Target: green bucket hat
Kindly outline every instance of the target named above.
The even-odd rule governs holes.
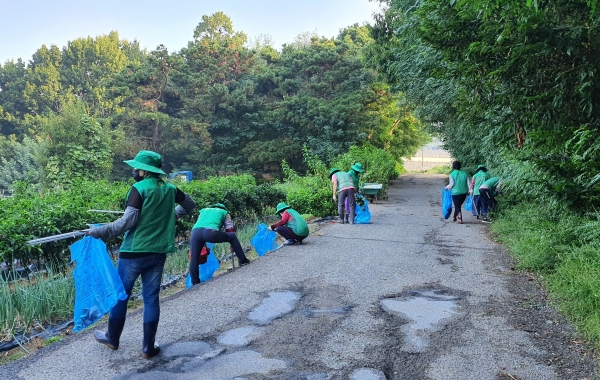
[[[332,177],[332,175],[340,171],[340,169],[334,168],[333,167],[330,171],[329,176],[330,180]]]
[[[210,208],[220,208],[228,212],[228,210],[226,206],[224,204],[220,203],[216,203],[212,205],[211,204]]]
[[[282,202],[278,204],[276,210],[276,215],[280,214],[283,211],[291,208],[291,206],[286,204],[285,202]]]
[[[360,173],[363,173],[364,171],[364,170],[361,163],[355,163],[355,164],[351,166],[351,170],[352,169]]]
[[[123,162],[127,164],[135,169],[138,169],[150,172],[161,174],[167,174],[159,168],[162,166],[162,157],[158,153],[151,151],[145,150],[141,150],[136,156],[133,160],[127,160]]]

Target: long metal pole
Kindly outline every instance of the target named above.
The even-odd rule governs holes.
[[[27,241],[27,244],[30,246],[52,242],[72,238],[74,238],[86,235],[86,233],[91,229],[84,229],[86,230],[81,230],[55,235],[45,237],[31,240]]]

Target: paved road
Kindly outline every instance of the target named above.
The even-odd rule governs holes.
[[[159,357],[147,361],[140,357],[142,330],[141,313],[135,313],[128,318],[118,351],[112,351],[94,341],[91,333],[85,332],[41,350],[31,358],[0,368],[0,379],[256,379],[357,379],[556,379],[579,378],[585,363],[592,379],[593,365],[579,354],[563,362],[556,360],[554,349],[540,341],[538,332],[517,329],[514,319],[522,315],[511,287],[517,281],[509,259],[487,236],[485,227],[468,215],[464,226],[441,220],[439,198],[444,179],[440,176],[403,176],[389,191],[389,200],[371,206],[372,225],[327,225],[300,246],[284,247],[263,257],[249,265],[172,297],[162,303],[162,315],[157,338],[164,350]],[[571,341],[568,327],[561,327],[565,346]],[[568,364],[578,360],[584,364]]]

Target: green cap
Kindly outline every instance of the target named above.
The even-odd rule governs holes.
[[[150,172],[161,174],[166,174],[163,170],[159,169],[162,167],[162,157],[158,153],[151,151],[145,150],[141,150],[136,156],[133,160],[127,160],[123,162],[127,164],[135,169],[138,169]]]
[[[355,163],[355,164],[351,166],[351,170],[352,169],[363,174],[364,170],[361,163]]]
[[[283,211],[291,208],[291,206],[286,204],[285,202],[282,202],[278,204],[276,210],[276,215],[281,213]]]
[[[220,203],[216,203],[212,205],[211,204],[210,208],[220,208],[228,212],[228,210],[226,206],[224,204]]]
[[[331,179],[333,174],[335,174],[335,173],[340,171],[340,169],[334,168],[333,168],[330,170],[329,177]]]

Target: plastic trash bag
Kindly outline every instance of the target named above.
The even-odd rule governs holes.
[[[473,215],[474,216],[478,216],[478,205],[476,204],[474,196],[469,196],[470,199],[471,197],[472,207],[471,211]]]
[[[72,262],[76,262],[76,266],[73,272],[75,287],[74,326],[73,331],[77,332],[93,324],[114,307],[119,300],[125,300],[127,295],[117,271],[107,252],[105,243],[101,240],[86,236],[70,246]]]
[[[210,280],[215,272],[220,268],[220,264],[214,253],[214,243],[206,243],[206,247],[210,249],[210,253],[208,256],[207,263],[199,265],[199,272],[200,282],[204,282]],[[190,288],[192,286],[191,277],[188,272],[186,279],[186,288]]]
[[[474,206],[473,201],[471,196],[467,196],[464,206],[465,205],[465,210],[473,212]]]
[[[277,233],[275,231],[271,231],[269,227],[265,223],[260,223],[257,227],[257,232],[251,240],[251,244],[257,252],[258,256],[263,256],[268,252],[276,249],[278,246],[276,242]]]
[[[371,216],[368,205],[369,203],[365,197],[358,193],[357,198],[365,203],[361,206],[357,201],[356,205],[354,222],[358,224],[369,224],[370,222]]]
[[[442,187],[442,213],[444,217],[444,219],[448,219],[449,218],[452,211],[452,194],[450,190],[448,190],[444,187],[443,189]]]

